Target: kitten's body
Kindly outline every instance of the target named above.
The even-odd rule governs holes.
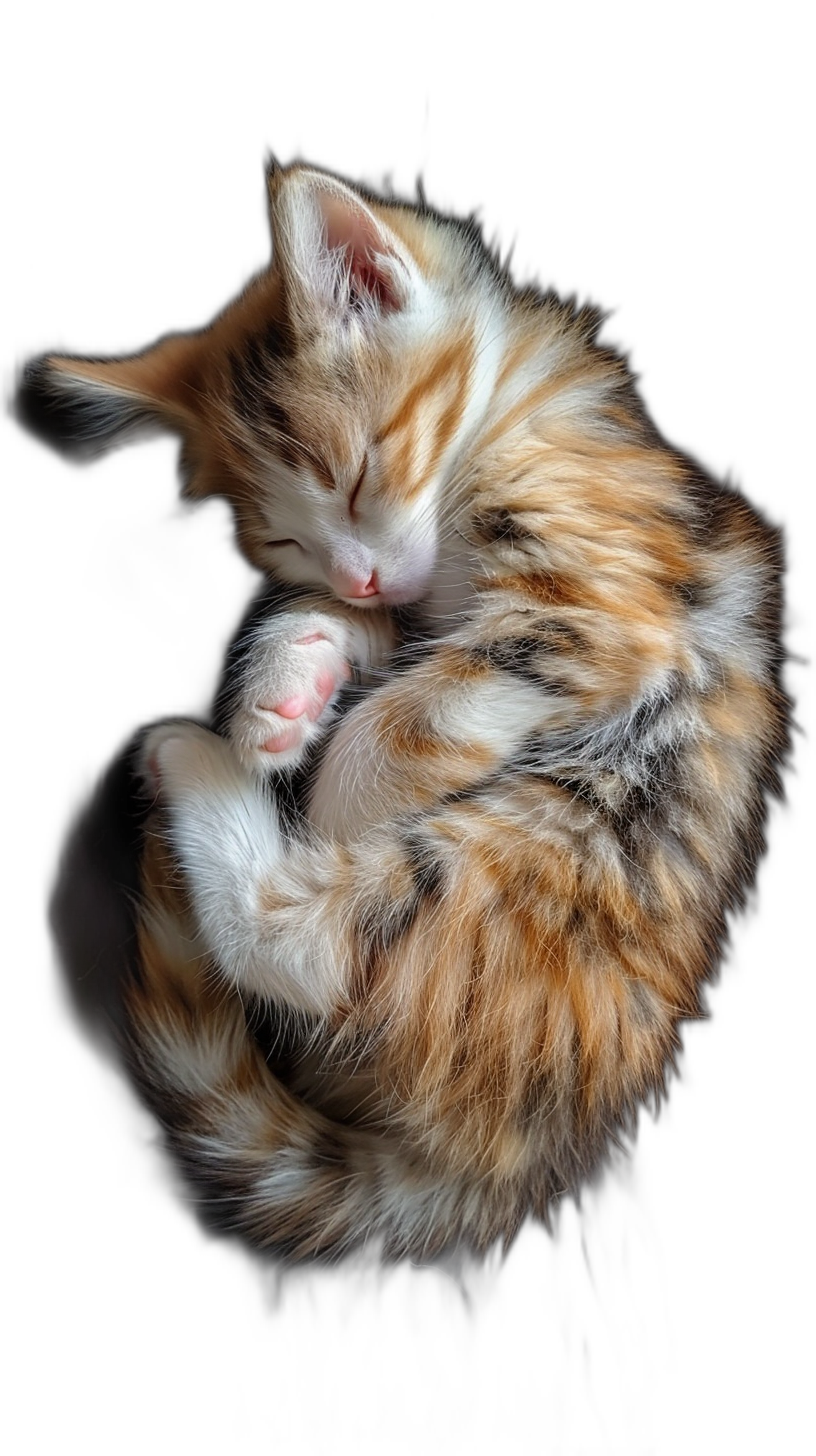
[[[117,363],[46,359],[29,374],[28,395],[89,434],[112,434],[148,410],[183,431],[190,493],[224,493],[233,503],[241,546],[254,563],[288,586],[276,611],[261,617],[235,670],[226,741],[192,725],[170,725],[149,737],[145,759],[161,800],[145,848],[140,983],[130,994],[133,1061],[183,1160],[233,1224],[261,1243],[298,1254],[339,1251],[370,1237],[418,1256],[459,1241],[482,1249],[582,1181],[644,1101],[660,1092],[682,1018],[696,1015],[733,907],[754,875],[766,807],[787,742],[787,707],[781,685],[779,540],[742,499],[665,445],[646,418],[624,363],[596,342],[597,315],[511,285],[470,226],[357,193],[329,176],[298,166],[272,175],[273,263],[208,330]],[[263,783],[272,770],[302,767],[332,721],[332,701],[352,667],[370,684],[364,700],[346,712],[311,777],[305,824],[287,840]],[[247,1026],[243,1003],[257,996],[275,1003],[280,1048],[268,1061]]]

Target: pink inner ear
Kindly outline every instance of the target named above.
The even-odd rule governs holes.
[[[358,294],[366,294],[374,300],[382,310],[394,310],[399,306],[390,278],[377,269],[376,258],[369,255],[352,254],[350,260],[350,270],[353,290]]]
[[[330,250],[341,249],[346,253],[353,293],[371,300],[384,312],[395,311],[403,307],[404,300],[395,285],[392,270],[385,265],[387,259],[396,259],[394,251],[372,217],[331,194],[324,194],[320,201],[326,229],[326,243]]]

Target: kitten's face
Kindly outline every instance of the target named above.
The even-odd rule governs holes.
[[[256,493],[250,503],[238,507],[245,543],[256,563],[280,581],[325,588],[358,608],[419,600],[433,568],[437,544],[436,502],[439,483],[428,470],[412,469],[389,438],[381,436],[357,401],[338,404],[337,398],[321,409],[313,391],[305,394],[305,408],[287,412],[287,430],[255,465]],[[309,421],[322,421],[309,439]]]
[[[328,325],[296,338],[285,352],[265,356],[251,344],[235,357],[229,389],[221,408],[233,418],[218,418],[209,446],[224,463],[244,551],[256,566],[280,579],[294,583],[329,587],[336,596],[361,607],[419,600],[432,573],[438,544],[440,494],[447,452],[460,411],[461,366],[439,369],[438,351],[416,335],[405,318],[378,321],[375,333],[362,326],[340,329]],[[247,386],[252,399],[240,420],[235,418],[235,399]],[[255,379],[248,387],[244,359],[254,359]]]
[[[287,582],[328,586],[337,597],[358,606],[405,603],[421,599],[433,570],[438,547],[437,486],[433,480],[423,484],[407,499],[395,500],[388,490],[389,472],[386,450],[373,432],[361,430],[354,433],[355,452],[345,451],[326,464],[314,450],[295,470],[270,455],[267,467],[270,489],[259,492],[254,511],[254,537],[265,524],[264,540],[247,548],[254,565]]]

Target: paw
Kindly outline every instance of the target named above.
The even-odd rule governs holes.
[[[147,792],[157,799],[170,803],[191,795],[210,791],[220,780],[234,778],[236,769],[228,745],[214,734],[196,723],[184,720],[174,720],[159,724],[147,731],[142,742],[137,761],[137,770],[144,781]]]
[[[308,747],[322,736],[332,721],[332,706],[340,688],[351,676],[346,630],[338,620],[314,612],[285,615],[266,623],[252,646],[229,723],[229,739],[242,764],[263,776],[282,768],[292,768],[301,762]]]
[[[246,919],[259,866],[272,867],[279,861],[282,847],[275,814],[256,778],[245,771],[227,741],[194,723],[173,720],[149,729],[143,740],[139,768],[149,788],[163,807],[163,828],[190,894],[204,943],[228,961],[232,941]]]

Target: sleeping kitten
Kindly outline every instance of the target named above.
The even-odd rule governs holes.
[[[30,417],[81,443],[105,441],[153,416],[182,435],[186,493],[227,497],[245,556],[278,584],[274,609],[258,616],[235,662],[224,737],[181,721],[148,733],[142,767],[157,806],[144,846],[139,980],[128,993],[133,1066],[184,1165],[233,1226],[258,1244],[297,1256],[338,1253],[369,1239],[391,1254],[425,1256],[458,1243],[481,1251],[579,1185],[664,1084],[682,1019],[695,1016],[726,932],[726,913],[741,902],[762,850],[766,800],[787,747],[788,707],[780,682],[780,539],[745,502],[663,441],[645,414],[624,361],[596,341],[599,314],[513,283],[470,222],[382,198],[301,163],[269,174],[273,261],[209,327],[115,362],[49,356],[28,368],[21,397]],[[295,772],[310,773],[304,822],[282,822],[275,795]],[[243,1011],[258,1001],[273,1009],[273,1046],[267,1059]],[[341,688],[353,674],[370,688],[329,733]]]

